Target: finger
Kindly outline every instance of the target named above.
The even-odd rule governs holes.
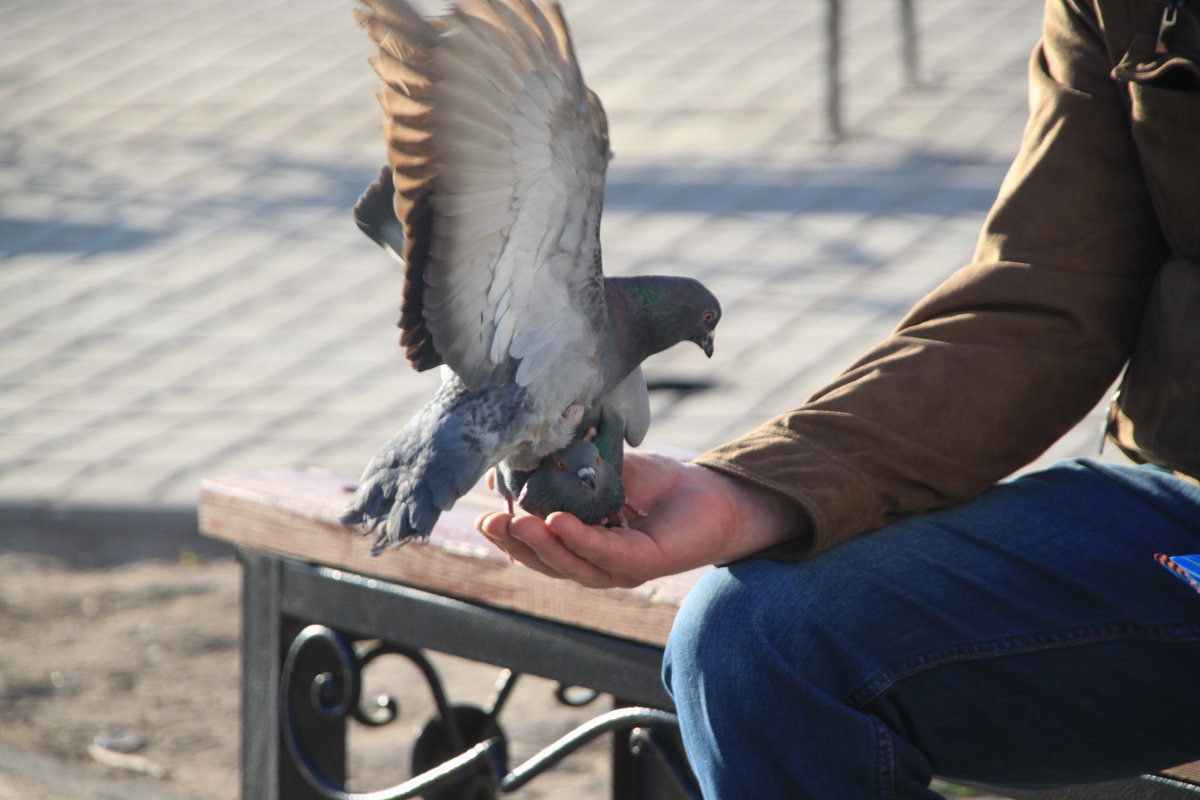
[[[533,516],[518,516],[508,530],[511,535],[531,549],[543,563],[560,576],[594,588],[605,588],[624,584],[607,571],[598,567],[570,550],[553,530],[541,519]],[[560,516],[570,516],[557,511]],[[576,519],[576,524],[583,525]]]
[[[511,560],[519,561],[542,571],[546,570],[532,551],[522,543],[512,537],[508,532],[513,516],[503,512],[485,512],[476,521],[476,527],[479,532],[494,545],[505,553]]]
[[[479,514],[474,523],[476,530],[489,537],[502,537],[506,535],[507,528],[513,516],[505,511],[488,510]]]
[[[588,526],[570,514],[556,513],[549,517],[548,524],[565,548],[594,567],[608,574],[616,585],[633,586],[645,581],[637,576],[641,573],[640,566],[651,553],[652,540],[642,532],[632,528]]]
[[[540,573],[556,579],[561,577],[543,562],[534,551],[522,542],[514,538],[509,531],[513,519],[512,515],[502,512],[486,512],[476,519],[476,528],[481,534],[515,561],[519,562]]]
[[[512,515],[498,511],[485,511],[478,515],[474,523],[475,529],[489,539],[493,541],[502,540],[506,534],[507,527]]]
[[[512,563],[531,561],[537,562],[536,556],[523,545],[508,535],[507,528],[511,521],[511,515],[501,512],[486,512],[476,519],[476,529],[490,542],[508,556]]]

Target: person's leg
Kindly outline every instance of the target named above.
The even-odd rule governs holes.
[[[663,673],[678,707],[688,757],[709,800],[743,798],[936,798],[928,784],[932,774],[1012,785],[1044,785],[1102,780],[1169,766],[1200,757],[1200,696],[1192,690],[1200,670],[1200,596],[1154,561],[1153,555],[1200,552],[1200,488],[1160,470],[1104,465],[1070,461],[996,487],[959,507],[905,520],[797,564],[754,559],[711,572],[690,593],[672,631]]]

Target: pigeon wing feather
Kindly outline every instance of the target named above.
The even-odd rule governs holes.
[[[403,243],[387,238],[406,263],[406,282],[401,320],[402,342],[413,365],[420,370],[446,362],[472,390],[513,380],[528,387],[552,365],[557,369],[595,351],[606,319],[598,234],[608,149],[605,114],[583,81],[559,6],[531,0],[463,0],[445,17],[425,21],[403,0],[365,0],[360,21],[379,45],[373,64],[384,84],[379,93],[393,187],[394,212],[404,231]]]

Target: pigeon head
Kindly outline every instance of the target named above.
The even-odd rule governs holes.
[[[700,282],[692,279],[675,277],[669,280],[667,306],[664,312],[670,319],[669,325],[682,334],[679,339],[694,342],[710,359],[714,352],[715,329],[722,315],[718,299]]]
[[[555,454],[551,481],[566,490],[577,492],[584,490],[595,491],[597,487],[597,479],[596,472],[601,460],[599,450],[589,441],[580,439]]]
[[[720,318],[720,308],[719,306],[712,308],[707,308],[702,311],[696,324],[695,333],[688,339],[700,347],[707,357],[711,358],[714,352],[715,332],[716,325]]]
[[[578,439],[566,447],[547,456],[526,482],[518,498],[519,505],[525,510],[544,518],[554,511],[558,510],[570,512],[587,524],[599,524],[620,511],[624,503],[624,491],[620,477],[608,462],[604,461],[597,447],[587,439]]]
[[[637,353],[637,363],[647,356],[661,351],[681,341],[692,341],[711,358],[714,347],[714,331],[722,315],[719,301],[703,284],[692,278],[673,276],[638,276],[623,278],[606,278],[610,304],[615,307],[615,324],[628,338],[628,351]]]

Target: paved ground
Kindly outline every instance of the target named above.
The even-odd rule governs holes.
[[[435,377],[410,373],[394,341],[400,285],[394,266],[351,223],[348,211],[381,162],[367,42],[350,17],[350,0],[178,0],[166,4],[140,0],[4,0],[0,5],[0,548],[60,553],[86,562],[176,552],[189,530],[197,483],[207,474],[315,464],[354,476],[378,445],[431,395]],[[1024,117],[1024,65],[1040,24],[1040,0],[923,0],[918,2],[922,88],[902,88],[894,2],[853,0],[844,4],[847,139],[834,147],[822,141],[819,4],[785,0],[565,0],[586,77],[607,103],[614,149],[603,233],[610,273],[672,272],[702,278],[726,306],[713,361],[684,346],[647,363],[651,381],[713,382],[708,392],[656,392],[652,440],[702,449],[798,402],[892,326],[904,309],[969,258],[978,227],[1017,143]],[[1056,447],[1055,455],[1095,451],[1094,418]]]
[[[320,465],[355,475],[377,446],[430,395],[434,376],[410,373],[394,344],[400,281],[390,261],[352,226],[348,210],[381,161],[366,42],[343,1],[301,0],[247,4],[232,0],[66,0],[51,4],[10,0],[0,7],[0,492],[0,506],[51,509],[60,517],[85,510],[189,508],[203,475],[284,465]],[[821,143],[819,5],[776,0],[665,0],[656,3],[567,1],[586,76],[608,105],[615,148],[603,235],[609,272],[669,271],[701,277],[727,306],[713,362],[683,346],[649,362],[650,379],[715,380],[711,392],[657,395],[653,440],[702,449],[801,399],[890,327],[912,301],[968,259],[977,229],[1017,142],[1024,115],[1024,67],[1040,21],[1038,1],[928,0],[919,4],[923,89],[902,91],[893,3],[862,0],[845,4],[847,142],[833,148]]]

